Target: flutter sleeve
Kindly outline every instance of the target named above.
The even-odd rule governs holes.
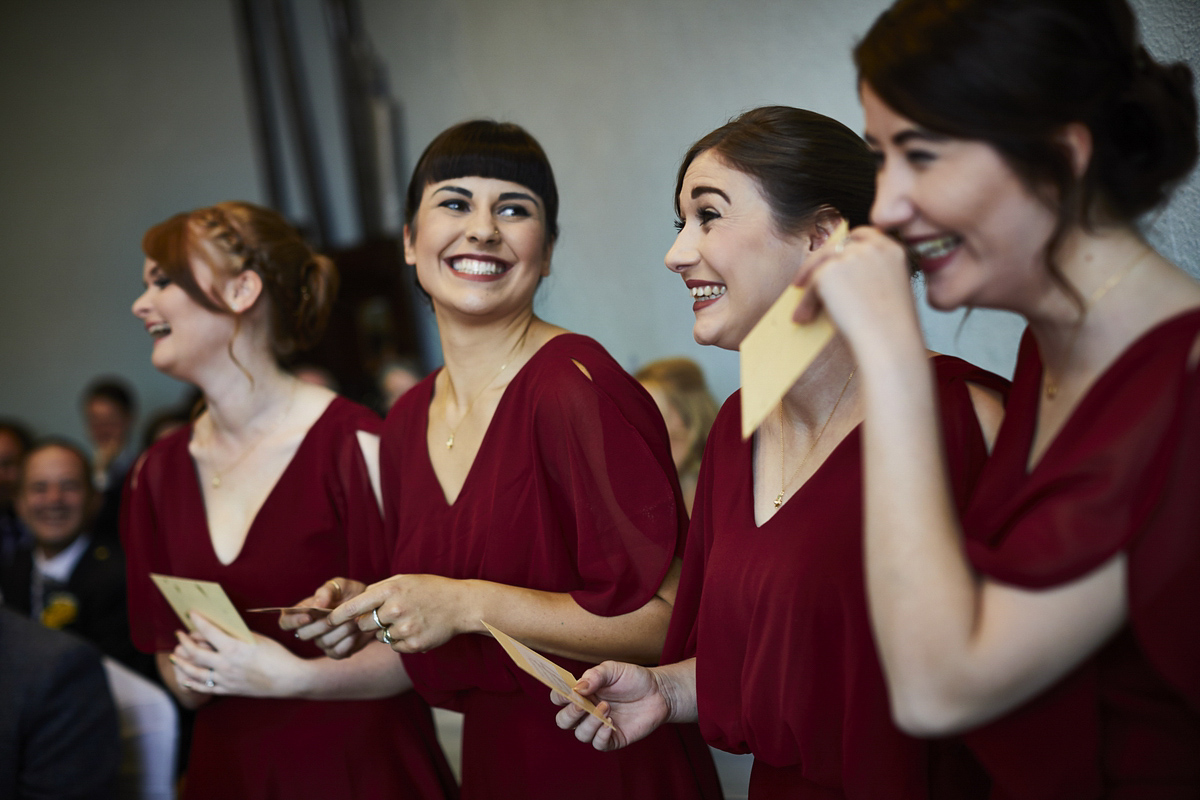
[[[534,404],[534,433],[542,471],[555,489],[551,494],[562,537],[576,564],[582,587],[569,593],[583,608],[600,616],[614,616],[631,612],[645,605],[656,594],[675,554],[681,550],[686,515],[670,455],[664,422],[648,394],[606,356],[592,359],[585,351],[577,361],[587,369],[587,375],[569,359],[558,358],[538,384]]]
[[[1200,528],[1200,370],[1193,370],[1181,393],[1178,435],[1174,440],[1174,454],[1166,481],[1147,526],[1129,550],[1129,580],[1131,621],[1139,642],[1162,676],[1184,696],[1194,711],[1200,712]]]
[[[176,644],[174,633],[183,627],[150,577],[150,573],[172,574],[164,539],[164,532],[160,526],[157,505],[165,491],[163,483],[168,455],[181,432],[177,432],[142,455],[131,470],[126,480],[121,508],[120,531],[125,552],[129,619],[133,642],[140,651],[151,653],[172,650]]]
[[[714,454],[726,441],[727,418],[740,419],[740,393],[735,393],[723,406],[711,429],[700,467],[694,504],[687,537],[679,586],[664,647],[662,663],[674,663],[696,656],[700,609],[708,558],[713,539],[712,520],[712,501],[714,489]]]

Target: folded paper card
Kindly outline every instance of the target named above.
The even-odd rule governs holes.
[[[484,621],[480,620],[504,649],[517,666],[559,694],[599,719],[609,728],[613,727],[611,721],[602,716],[592,702],[574,690],[577,679],[568,671]]]
[[[220,585],[214,582],[186,579],[151,573],[152,579],[189,631],[196,629],[189,615],[192,610],[199,613],[230,635],[247,643],[254,643],[253,635]]]
[[[743,340],[740,347],[742,431],[743,439],[749,438],[833,337],[835,329],[824,312],[809,324],[799,325],[791,319],[806,290],[790,284]],[[848,233],[848,227],[844,219],[825,242],[824,247],[832,247],[843,241]]]

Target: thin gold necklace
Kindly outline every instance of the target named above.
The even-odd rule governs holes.
[[[296,382],[293,381],[287,405],[275,424],[265,431],[250,445],[243,449],[242,453],[231,463],[219,471],[214,466],[213,475],[210,484],[213,489],[218,489],[222,484],[221,473],[228,475],[234,470],[264,441],[278,431],[287,418],[293,403],[296,390]]]
[[[1079,336],[1087,315],[1100,299],[1120,283],[1153,251],[1147,245],[1141,253],[1125,267],[1112,274],[1085,302],[1083,310],[1073,328],[1070,336],[1062,363],[1064,373],[1073,355]],[[1059,386],[1048,370],[1043,369],[1043,387],[1044,395],[1047,400],[1053,400],[1058,396]]]
[[[450,432],[445,444],[448,450],[453,448],[457,431],[469,417],[476,402],[491,386],[514,360],[522,349],[532,323],[532,318],[525,328],[521,336],[511,352],[508,358],[484,385],[482,389],[471,398],[467,405],[463,415],[455,426],[450,426],[448,420],[444,420]],[[452,388],[453,382],[448,370],[446,376]]]
[[[853,369],[846,381],[834,405],[802,460],[790,477],[784,480],[785,460],[785,435],[783,402],[781,400],[779,409],[780,427],[781,471],[781,487],[780,491],[773,501],[774,508],[779,509],[783,503],[787,486],[793,482],[809,459],[836,412],[857,370]]]

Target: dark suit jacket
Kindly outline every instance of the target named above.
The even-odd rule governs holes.
[[[76,617],[59,629],[75,634],[92,643],[104,653],[152,680],[159,680],[153,657],[136,650],[131,639],[127,611],[125,563],[122,552],[105,543],[93,541],[73,571],[67,583],[67,591],[74,596],[77,606]],[[32,549],[23,549],[16,554],[0,576],[0,587],[6,605],[28,617],[31,609],[31,586],[34,567]]]
[[[106,800],[115,797],[121,751],[117,715],[98,652],[92,646],[72,636],[47,629],[0,606],[0,720],[0,797],[18,800]]]

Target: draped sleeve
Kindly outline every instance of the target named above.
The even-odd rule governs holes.
[[[660,445],[667,440],[660,415],[646,393],[621,370],[613,370],[607,360],[591,357],[586,351],[579,354],[589,376],[565,358],[551,368],[555,374],[537,382],[532,404],[538,457],[547,480],[557,489],[551,495],[566,545],[576,565],[581,585],[569,593],[583,608],[597,615],[614,616],[634,611],[647,603],[659,588],[674,554],[682,545],[680,531],[686,521],[679,515],[683,506],[666,449]]]
[[[121,507],[121,532],[126,558],[128,603],[132,638],[137,649],[150,653],[173,650],[176,644],[174,632],[182,627],[180,622],[150,577],[151,573],[172,574],[163,531],[156,508],[155,498],[169,496],[163,485],[172,468],[191,468],[187,447],[192,427],[187,426],[156,443],[138,459],[127,477]]]
[[[1042,367],[1033,336],[1027,332],[1021,344],[1013,396],[992,457],[985,469],[980,488],[964,518],[969,556],[976,569],[1002,582],[1033,589],[1048,588],[1086,575],[1153,530],[1148,526],[1177,464],[1186,472],[1176,480],[1188,480],[1186,457],[1176,455],[1184,427],[1184,367],[1200,321],[1200,312],[1167,322],[1132,344],[1089,390],[1031,472],[1025,469],[1036,426]],[[1151,535],[1141,551],[1159,538]]]

